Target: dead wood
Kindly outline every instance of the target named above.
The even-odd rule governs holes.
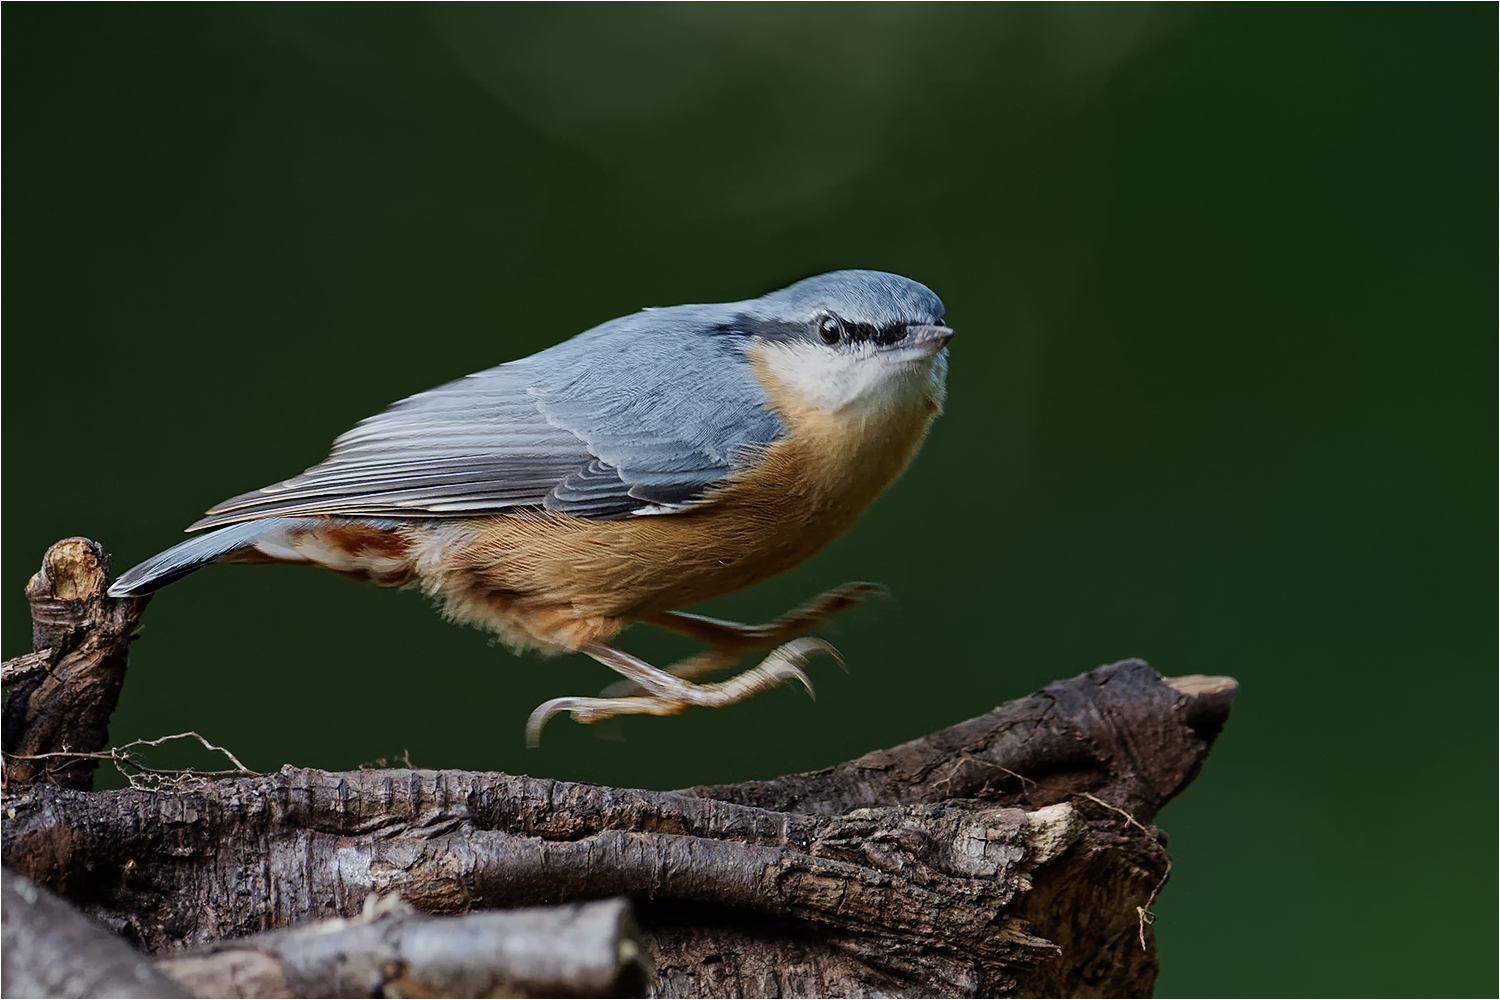
[[[684,794],[794,812],[835,815],[859,808],[972,799],[1027,808],[1047,806],[1089,793],[1122,807],[1143,822],[1149,822],[1160,808],[1194,779],[1233,705],[1238,686],[1231,678],[1194,675],[1165,679],[1141,660],[1126,660],[1044,688],[978,717],[921,738],[820,771],[734,785],[700,786]]]
[[[46,889],[7,868],[0,869],[0,943],[3,947],[3,960],[0,964],[0,993],[7,997],[68,997],[175,998],[193,995],[157,970],[150,959]]]
[[[13,658],[0,664],[0,684],[6,685],[40,676],[50,670],[54,661],[53,649],[44,649]]]
[[[97,761],[85,759],[29,759],[38,754],[68,750],[91,751],[105,747],[109,722],[124,682],[128,647],[149,597],[114,599],[105,594],[109,578],[109,559],[100,545],[85,538],[69,538],[52,545],[26,589],[33,621],[33,655],[7,664],[17,681],[3,708],[3,739],[6,782],[26,784],[38,780],[78,789],[90,788]]]
[[[352,920],[336,919],[214,944],[200,950],[160,959],[157,968],[196,996],[215,997],[559,997],[644,997],[651,976],[628,900],[616,899],[551,907],[479,912],[456,918],[420,915],[394,897],[370,897],[362,915]]]
[[[459,917],[433,917],[417,913],[394,897],[369,896],[364,912],[353,920],[333,919],[215,944],[154,961],[46,889],[7,868],[0,875],[5,956],[3,992],[5,996],[93,997],[360,997],[383,996],[460,997],[611,997],[644,996],[651,974],[628,900],[616,899],[553,907],[481,912]]]
[[[608,788],[483,772],[388,770],[335,773],[287,767],[275,774],[215,781],[179,791],[133,789],[91,793],[52,784],[8,785],[3,843],[5,861],[159,957],[322,919],[355,917],[372,896],[397,895],[422,912],[452,914],[625,896],[633,899],[658,996],[849,995],[1147,995],[1155,978],[1156,954],[1145,906],[1162,884],[1170,861],[1150,818],[1195,776],[1228,714],[1236,688],[1227,678],[1165,678],[1133,659],[1100,668],[929,736],[822,771],[759,782],[666,792]]]

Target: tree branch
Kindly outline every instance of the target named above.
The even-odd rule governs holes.
[[[418,914],[394,897],[369,897],[363,914],[352,920],[330,920],[216,944],[197,951],[161,959],[156,967],[195,996],[326,997],[412,996],[425,997],[605,997],[644,996],[651,976],[628,901],[617,899],[562,906],[476,913],[461,917],[431,917]]]
[[[7,997],[78,997],[175,998],[193,995],[155,969],[150,960],[130,947],[124,940],[92,921],[57,896],[6,867],[0,870],[0,942],[3,946],[0,992]],[[87,956],[87,962],[78,961],[79,956]]]
[[[158,956],[173,956],[319,920],[356,917],[369,900],[395,895],[428,914],[460,914],[626,896],[633,900],[657,996],[693,996],[882,993],[935,995],[1147,995],[1157,967],[1148,911],[1171,866],[1151,817],[1198,772],[1232,705],[1235,686],[1228,678],[1163,678],[1143,662],[1130,659],[1081,675],[929,736],[821,771],[758,782],[666,792],[618,789],[481,772],[398,769],[337,773],[295,768],[174,789],[132,789],[91,793],[52,784],[8,785],[2,852],[7,863]]]
[[[643,997],[651,974],[628,901],[616,899],[563,906],[476,913],[461,917],[431,917],[418,914],[395,897],[369,896],[363,912],[352,920],[334,919],[216,944],[154,962],[53,894],[6,867],[0,872],[5,956],[3,994],[7,996],[232,997],[505,996]]]
[[[18,681],[34,678],[50,670],[54,659],[54,650],[44,649],[7,660],[0,664],[0,685],[9,685]]]

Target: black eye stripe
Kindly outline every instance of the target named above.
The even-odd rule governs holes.
[[[810,323],[802,321],[766,320],[740,315],[732,322],[718,325],[708,332],[723,336],[752,336],[771,341],[809,341],[835,346],[839,343],[870,343],[880,346],[893,344],[905,338],[911,323],[898,322],[882,327],[870,323],[854,322],[831,313],[821,313]],[[824,335],[824,321],[832,319],[838,323],[842,335],[831,341]]]
[[[878,327],[872,324],[862,323],[851,323],[845,319],[844,326],[847,339],[852,342],[864,342],[883,346],[895,343],[905,338],[907,334],[908,325],[904,323],[893,324],[885,327]]]

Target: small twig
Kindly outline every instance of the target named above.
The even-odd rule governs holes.
[[[1021,795],[1025,796],[1027,785],[1036,786],[1037,782],[1025,776],[991,761],[980,758],[964,752],[960,752],[953,757],[953,765],[945,777],[938,779],[933,783],[935,787],[946,785],[951,787],[954,779],[965,763],[974,763],[986,768],[999,771],[1016,779],[1021,783]],[[987,778],[984,789],[989,789],[989,782]]]
[[[8,685],[49,671],[53,665],[54,649],[45,649],[22,655],[0,663],[0,685]]]
[[[256,777],[260,774],[248,768],[228,749],[211,743],[195,731],[190,731],[158,738],[136,740],[118,747],[96,752],[55,751],[37,754],[6,754],[6,758],[22,760],[62,759],[67,760],[95,760],[111,762],[133,787],[151,787],[147,784],[138,782],[144,777],[163,783],[183,784],[223,777]],[[221,753],[235,765],[234,769],[211,771],[191,769],[168,769],[147,767],[128,752],[133,748],[144,746],[158,746],[168,741],[193,737],[208,751]],[[134,773],[126,772],[129,767]]]
[[[1038,783],[1032,779],[1010,769],[979,758],[964,755],[964,759],[974,760],[999,770],[1019,780],[1024,785],[1036,786]]]
[[[382,769],[391,767],[395,764],[400,764],[411,771],[418,768],[410,759],[409,749],[404,749],[402,754],[393,756],[391,758],[381,757],[359,764],[358,770]]]
[[[249,776],[258,776],[259,773],[249,769],[230,751],[223,747],[212,744],[194,730],[182,733],[163,737],[152,740],[136,740],[115,749],[123,751],[136,746],[158,746],[168,741],[190,737],[197,739],[202,746],[211,752],[223,753],[235,766],[239,772]]]
[[[1118,813],[1147,836],[1162,854],[1166,862],[1166,869],[1158,882],[1151,892],[1144,906],[1136,906],[1139,919],[1139,933],[1142,950],[1147,950],[1144,932],[1146,926],[1155,922],[1156,916],[1150,909],[1160,891],[1164,886],[1169,877],[1172,865],[1171,857],[1153,834],[1130,813],[1091,794],[1086,792],[1081,795],[1099,805]]]

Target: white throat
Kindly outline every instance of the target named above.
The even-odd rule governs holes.
[[[945,396],[946,350],[924,357],[903,356],[896,352],[882,352],[867,344],[854,345],[852,349],[832,350],[808,343],[788,342],[763,342],[751,348],[752,356],[761,362],[780,389],[805,405],[829,414],[852,410],[848,415],[864,418],[898,414],[914,406],[931,402],[941,407]]]

